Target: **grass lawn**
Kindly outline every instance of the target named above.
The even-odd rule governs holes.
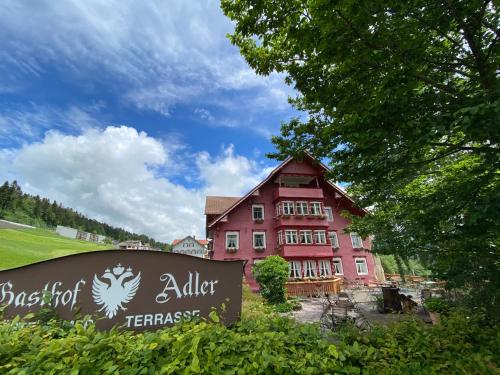
[[[111,245],[101,245],[93,243],[66,238],[48,230],[40,229],[0,229],[0,270],[17,267],[36,262],[66,255],[82,252],[106,249],[111,247]]]

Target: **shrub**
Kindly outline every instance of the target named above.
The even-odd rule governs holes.
[[[92,325],[85,327],[79,322],[70,327],[61,327],[59,322],[50,321],[44,324],[27,324],[18,319],[11,322],[0,322],[0,374],[253,374],[458,374],[497,374],[500,361],[500,326],[480,326],[476,319],[457,314],[444,318],[439,326],[427,326],[420,321],[409,319],[387,327],[380,326],[369,332],[362,332],[353,327],[342,331],[334,339],[339,342],[336,346],[322,338],[316,326],[301,324],[269,312],[251,318],[246,318],[229,328],[218,323],[216,316],[211,322],[185,323],[154,332],[136,333],[113,330],[109,332],[97,332]]]
[[[272,304],[276,304],[285,302],[285,283],[288,277],[288,264],[284,259],[279,256],[269,256],[261,262],[255,265],[253,269],[253,274],[260,286],[262,295],[267,302]]]
[[[449,312],[451,307],[450,302],[447,301],[442,298],[440,298],[433,297],[425,300],[424,305],[424,306],[428,311],[440,313],[445,313]]]

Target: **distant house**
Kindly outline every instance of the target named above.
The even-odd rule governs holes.
[[[63,226],[58,225],[55,232],[62,236],[69,238],[85,241],[97,243],[104,243],[106,236],[96,234],[82,231],[74,228]]]
[[[172,244],[172,252],[175,253],[184,254],[203,258],[207,257],[208,252],[207,249],[207,244],[208,244],[207,240],[198,240],[193,236],[188,236],[182,239],[175,239]]]
[[[129,240],[118,243],[118,245],[119,249],[124,250],[154,250],[148,245],[150,244],[143,244],[142,241],[138,240]]]

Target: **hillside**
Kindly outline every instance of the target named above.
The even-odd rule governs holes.
[[[40,261],[75,253],[98,250],[109,248],[112,245],[101,245],[93,243],[75,240],[63,237],[48,230],[42,229],[0,229],[0,270],[16,267]]]

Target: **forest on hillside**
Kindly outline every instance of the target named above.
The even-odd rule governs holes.
[[[148,243],[154,248],[159,248],[163,250],[168,250],[170,246],[165,243],[159,242],[143,234],[136,234],[89,218],[71,208],[64,207],[55,200],[51,202],[49,199],[31,195],[23,192],[16,180],[11,183],[7,181],[0,188],[0,219],[9,220],[38,227],[47,228],[53,228],[59,225],[67,226],[88,232],[103,235],[111,239],[120,241],[129,240],[140,240],[144,243]]]

